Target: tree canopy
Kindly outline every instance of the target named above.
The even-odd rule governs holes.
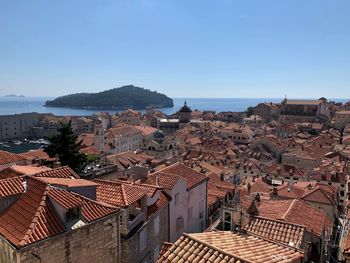
[[[58,130],[58,134],[49,138],[50,144],[45,147],[44,151],[51,157],[58,157],[60,162],[63,166],[67,165],[75,171],[77,172],[82,171],[86,164],[87,160],[87,156],[79,151],[81,147],[82,141],[78,141],[78,136],[74,133],[71,125],[71,121],[65,123],[61,123],[61,127]]]
[[[102,109],[123,109],[127,108],[144,109],[150,106],[156,108],[169,107],[173,107],[173,100],[165,95],[157,92],[129,85],[96,93],[80,93],[63,96],[46,102],[46,106],[61,107],[83,108]]]

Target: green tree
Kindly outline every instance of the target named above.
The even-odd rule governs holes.
[[[43,150],[51,157],[58,157],[60,162],[63,166],[67,165],[75,171],[77,172],[82,171],[86,164],[87,158],[85,154],[79,152],[81,145],[82,141],[78,141],[78,135],[74,134],[71,123],[70,121],[66,123],[61,123],[60,122],[61,126],[58,130],[58,134],[49,138],[50,144]]]
[[[249,117],[254,114],[254,108],[250,106],[251,107],[248,107],[246,111],[247,115],[247,117]]]

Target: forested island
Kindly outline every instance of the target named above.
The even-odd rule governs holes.
[[[130,85],[95,93],[79,93],[62,96],[50,101],[46,101],[45,106],[56,107],[81,108],[82,109],[111,109],[120,110],[128,108],[139,109],[145,109],[149,106],[156,108],[160,108],[173,107],[173,100],[165,95],[158,92]]]

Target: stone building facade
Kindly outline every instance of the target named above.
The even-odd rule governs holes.
[[[116,214],[99,220],[75,230],[61,234],[57,236],[47,239],[19,249],[17,249],[2,237],[0,237],[0,263],[35,263],[40,262],[51,263],[84,262],[104,262],[108,263],[121,262],[119,232],[119,215]]]

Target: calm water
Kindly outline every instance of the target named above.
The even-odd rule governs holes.
[[[16,114],[29,112],[52,113],[59,116],[66,115],[91,115],[102,110],[91,110],[77,109],[63,108],[47,107],[43,106],[46,100],[53,99],[46,97],[38,97],[34,98],[29,97],[23,98],[0,97],[0,115]],[[282,98],[268,99],[255,99],[229,98],[225,99],[197,98],[187,98],[188,105],[194,110],[209,110],[218,112],[227,111],[245,111],[250,106],[254,106],[262,102],[281,102]],[[171,114],[177,111],[183,105],[185,98],[174,98],[174,108],[164,108],[160,110],[167,114]],[[336,99],[336,101],[346,102],[350,99]],[[111,113],[118,112],[116,111],[105,110]]]
[[[0,142],[0,150],[7,151],[14,153],[21,153],[26,152],[30,150],[35,150],[41,148],[41,145],[39,144],[31,144],[27,143],[19,145],[17,145],[12,142]]]

